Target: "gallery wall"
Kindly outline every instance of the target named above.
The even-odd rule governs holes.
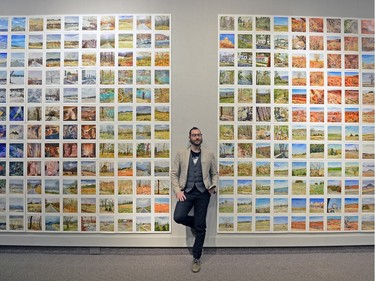
[[[172,159],[178,149],[187,145],[188,130],[193,126],[201,127],[204,137],[204,144],[216,152],[218,143],[217,134],[218,99],[217,86],[217,32],[218,14],[274,15],[297,16],[374,18],[374,2],[370,0],[353,1],[347,0],[289,1],[224,1],[220,0],[200,1],[162,1],[72,1],[56,2],[37,0],[32,1],[8,0],[1,3],[0,16],[24,15],[115,14],[121,13],[132,14],[159,13],[172,15],[172,82],[171,119]],[[192,240],[190,234],[185,228],[173,223],[171,234],[97,234],[93,235],[81,234],[1,234],[2,245],[65,245],[98,246],[179,246],[191,245]],[[373,243],[371,233],[287,234],[216,234],[217,221],[215,200],[211,200],[209,208],[208,223],[207,246],[269,246],[357,245]],[[176,202],[172,195],[172,208]]]

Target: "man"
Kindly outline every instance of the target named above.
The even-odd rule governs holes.
[[[201,147],[203,141],[201,132],[197,127],[193,127],[189,132],[189,147],[178,152],[172,165],[171,174],[171,184],[177,198],[177,202],[174,214],[174,218],[175,222],[190,227],[195,237],[195,241],[193,247],[193,256],[192,271],[197,272],[201,269],[200,260],[206,232],[206,218],[207,210],[211,196],[215,191],[218,179],[217,166],[214,154]],[[190,211],[194,206],[194,216],[188,215]]]

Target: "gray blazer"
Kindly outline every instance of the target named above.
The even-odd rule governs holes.
[[[172,164],[171,173],[171,184],[174,191],[176,193],[184,189],[186,185],[187,181],[187,177],[189,162],[190,152],[191,150],[189,146],[187,149],[183,149],[178,152]],[[201,148],[201,159],[203,179],[204,184],[207,189],[210,189],[217,186],[218,178],[218,174],[216,160],[214,154],[204,148]]]

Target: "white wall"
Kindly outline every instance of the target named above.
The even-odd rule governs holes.
[[[216,151],[217,134],[217,14],[291,15],[305,16],[367,18],[374,18],[374,0],[204,0],[63,0],[0,0],[0,15],[97,14],[113,14],[126,13],[130,14],[167,13],[172,15],[172,154],[173,158],[177,149],[187,144],[187,132],[194,125],[202,128],[206,145]],[[0,234],[0,245],[46,245],[79,246],[184,246],[191,243],[191,237],[182,226],[172,224],[172,234],[115,234],[111,235],[103,234]],[[209,207],[207,246],[303,246],[326,245],[357,245],[374,244],[372,233],[335,234],[216,234],[216,205],[212,201]]]

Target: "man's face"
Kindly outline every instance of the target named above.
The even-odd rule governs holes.
[[[203,138],[202,140],[202,135],[200,130],[192,130],[189,137],[189,140],[192,145],[199,146],[202,144]]]

